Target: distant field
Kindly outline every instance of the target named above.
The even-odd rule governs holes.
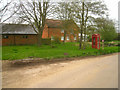
[[[88,44],[86,49],[84,50],[79,50],[78,43],[66,43],[64,44],[54,44],[53,46],[47,45],[43,45],[40,47],[39,47],[35,45],[27,46],[28,45],[24,46],[3,46],[2,49],[2,60],[15,60],[19,59],[32,58],[41,58],[50,59],[57,58],[72,57],[90,56],[94,56],[93,55],[95,56],[105,54],[118,52],[118,48],[117,46],[111,47],[104,47],[104,50],[101,49],[99,50],[91,48],[91,45]]]

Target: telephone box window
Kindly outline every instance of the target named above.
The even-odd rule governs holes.
[[[98,40],[97,43],[97,48],[99,48],[99,38],[96,40]]]
[[[93,44],[95,47],[95,38],[93,38]]]

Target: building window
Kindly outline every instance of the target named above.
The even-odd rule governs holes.
[[[67,40],[69,40],[69,36],[67,36]]]
[[[54,40],[54,38],[55,37],[51,36],[51,40]]]
[[[61,33],[64,33],[64,30],[62,28]]]
[[[23,38],[28,38],[28,36],[26,35],[24,35]]]
[[[8,36],[7,35],[3,35],[3,39],[8,39]]]
[[[64,39],[64,37],[62,35],[61,38],[62,42]]]
[[[76,36],[75,35],[74,40],[77,40]]]

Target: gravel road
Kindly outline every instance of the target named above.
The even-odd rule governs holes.
[[[23,67],[18,68],[14,69],[10,69],[3,71],[2,76],[2,87],[5,88],[117,88],[118,86],[118,53],[114,53],[116,54],[106,55],[100,56],[92,58],[85,58],[76,60],[60,62],[56,63],[53,63],[45,65],[38,65]]]

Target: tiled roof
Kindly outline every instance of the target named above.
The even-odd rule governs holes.
[[[46,23],[48,26],[48,28],[60,28],[62,23],[62,22],[63,21],[59,20],[48,19],[47,18]]]

